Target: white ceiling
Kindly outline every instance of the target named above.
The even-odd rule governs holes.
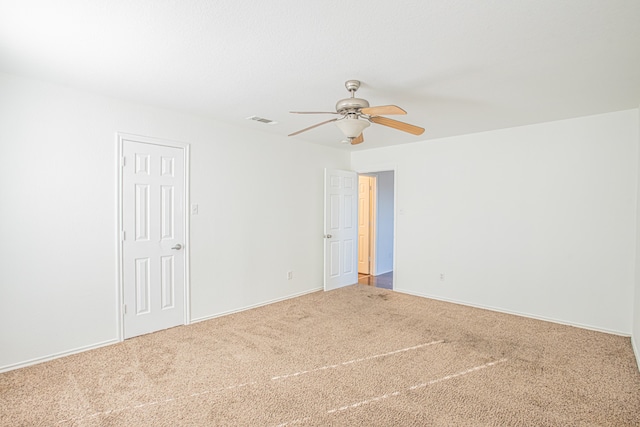
[[[334,111],[336,101],[349,95],[343,83],[350,78],[363,81],[357,95],[375,105],[396,104],[408,111],[408,115],[392,117],[427,128],[423,136],[415,136],[374,124],[365,131],[365,143],[355,147],[340,143],[343,134],[331,123],[291,138],[351,150],[365,149],[633,108],[640,106],[640,0],[475,0],[337,1],[271,0],[0,0],[0,71],[25,75],[140,103],[187,111],[244,127],[284,135],[333,117],[328,115],[293,115],[288,111]],[[245,119],[253,114],[279,122],[274,126]]]

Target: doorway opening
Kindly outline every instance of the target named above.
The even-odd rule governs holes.
[[[370,172],[358,174],[358,283],[388,289],[393,289],[394,250],[394,227],[395,221],[394,214],[395,210],[394,203],[394,170],[388,171]]]

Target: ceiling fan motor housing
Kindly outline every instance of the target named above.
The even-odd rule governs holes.
[[[336,105],[336,110],[338,113],[345,114],[351,112],[355,112],[363,108],[368,108],[370,104],[366,100],[358,98],[344,98],[346,99],[339,100]]]

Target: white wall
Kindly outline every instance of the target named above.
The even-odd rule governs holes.
[[[377,211],[376,224],[377,222],[376,237],[376,258],[375,275],[387,273],[393,270],[394,217],[394,171],[384,171],[375,173],[377,180],[377,198],[376,196]]]
[[[314,290],[322,287],[323,168],[349,168],[348,153],[254,131],[243,130],[203,118],[123,102],[0,73],[0,237],[0,365],[1,370],[118,340],[116,312],[116,131],[191,143],[191,202],[199,204],[199,215],[191,217],[191,318],[202,319]],[[286,281],[286,271],[294,270],[294,280]]]
[[[397,206],[395,290],[629,335],[632,328],[635,256],[636,193],[638,169],[638,109],[613,113],[391,147],[352,153],[352,169],[373,170],[392,159],[397,166],[395,177]]]
[[[0,74],[0,254],[0,370],[118,340],[116,312],[116,131],[183,141],[191,144],[191,202],[199,204],[200,214],[191,218],[191,271],[192,319],[202,319],[318,289],[322,286],[322,168],[349,168],[348,153],[261,133],[243,130],[195,116],[118,101],[23,78]],[[638,176],[639,110],[634,110],[352,153],[351,169],[384,170],[390,158],[397,166],[397,219],[396,290],[560,321],[633,336],[636,351],[640,340],[640,275],[635,240]],[[294,281],[285,280],[288,270],[294,270]]]

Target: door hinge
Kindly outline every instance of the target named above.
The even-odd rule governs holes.
[[[124,241],[126,240],[126,233],[123,229],[123,231],[121,231],[121,240]]]
[[[124,167],[126,164],[126,156],[125,158],[124,156],[120,158],[120,167]]]
[[[122,305],[122,310],[123,314],[127,314],[127,305],[125,304]]]

